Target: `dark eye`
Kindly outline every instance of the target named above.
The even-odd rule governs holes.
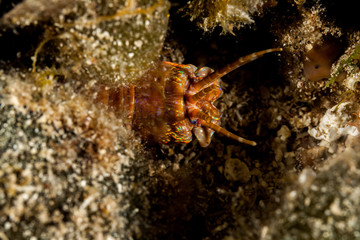
[[[318,65],[315,65],[314,68],[317,69],[321,66]]]

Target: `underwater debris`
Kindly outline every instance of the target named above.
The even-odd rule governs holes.
[[[229,181],[238,181],[244,183],[248,182],[251,178],[251,174],[246,164],[240,160],[238,159],[231,158],[227,159],[225,163],[224,174],[225,178]]]
[[[313,146],[309,143],[310,146],[306,146],[306,148],[302,147],[298,147],[295,152],[295,157],[297,161],[300,168],[305,168],[307,167],[316,169],[318,164],[325,160],[328,154],[328,147],[322,146]],[[315,145],[315,141],[311,142]]]
[[[196,21],[197,25],[202,28],[205,32],[212,31],[216,26],[221,26],[223,30],[222,33],[232,33],[233,29],[237,29],[254,22],[252,16],[259,11],[259,9],[263,6],[264,2],[263,0],[222,0],[218,1],[214,0],[193,0],[189,1],[185,7],[180,10],[184,12],[186,16],[190,17],[190,21]]]
[[[359,90],[360,74],[360,72],[357,72],[352,74],[345,79],[343,81],[345,87],[351,91],[355,92]]]
[[[309,128],[308,133],[313,137],[319,140],[324,140],[319,144],[328,146],[332,142],[338,139],[343,136],[349,135],[356,136],[360,133],[357,127],[346,124],[351,118],[348,113],[346,113],[347,106],[351,104],[350,102],[345,102],[328,109],[322,117],[318,126],[314,128]]]
[[[274,140],[272,144],[272,146],[275,156],[275,160],[278,162],[280,162],[286,153],[287,148],[286,147],[287,140],[290,136],[291,138],[291,132],[289,128],[285,125],[282,125],[280,129],[277,132],[277,136]]]

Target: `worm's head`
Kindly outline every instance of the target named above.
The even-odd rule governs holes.
[[[206,147],[210,144],[213,133],[217,132],[237,141],[243,143],[255,146],[256,143],[238,136],[228,131],[220,126],[220,120],[221,114],[218,109],[214,106],[214,102],[221,96],[222,92],[219,83],[220,78],[237,68],[262,56],[267,53],[282,51],[282,48],[273,48],[253,53],[239,59],[216,72],[210,68],[206,67],[198,69],[192,65],[179,64],[168,62],[163,62],[161,66],[165,69],[163,76],[165,84],[164,89],[160,91],[163,96],[163,106],[158,118],[162,120],[161,125],[164,130],[159,135],[162,142],[166,143],[172,139],[176,142],[182,142],[186,143],[191,141],[193,132],[202,147]]]

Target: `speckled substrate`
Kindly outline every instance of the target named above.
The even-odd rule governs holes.
[[[131,167],[141,160],[135,153],[134,142],[128,143],[132,136],[115,116],[95,108],[83,97],[74,95],[65,85],[46,93],[24,79],[30,75],[16,73],[6,75],[2,72],[0,94],[1,98],[0,137],[0,180],[1,184],[0,197],[1,212],[1,239],[74,239],[105,238],[109,236],[124,239],[137,234],[140,223],[138,220],[130,221],[136,214],[137,210],[131,206],[130,193],[135,188],[136,196],[142,188],[133,186],[134,179],[142,172]]]

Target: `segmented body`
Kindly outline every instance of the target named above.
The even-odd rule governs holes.
[[[270,49],[251,54],[239,59],[233,63],[216,72],[210,68],[204,67],[199,69],[192,65],[179,64],[168,62],[162,62],[155,68],[146,73],[136,85],[122,86],[110,89],[102,89],[97,93],[96,101],[100,102],[109,107],[124,117],[132,129],[140,133],[143,138],[161,143],[178,142],[187,143],[191,141],[193,133],[199,141],[200,145],[204,147],[208,146],[211,141],[211,137],[215,131],[235,140],[255,146],[255,142],[247,140],[229,132],[219,126],[221,114],[218,109],[214,106],[214,102],[220,97],[222,91],[219,84],[219,78],[240,66],[256,59],[267,53],[283,50],[282,49]]]

